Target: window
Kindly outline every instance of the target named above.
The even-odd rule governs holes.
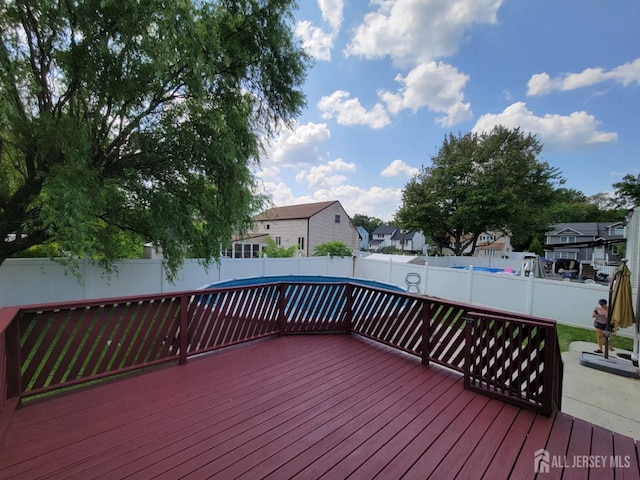
[[[275,239],[275,244],[278,246],[282,245],[281,244],[281,238],[280,236],[276,236]]]
[[[336,214],[335,217],[335,223],[340,223],[341,219],[339,214]]]
[[[300,250],[304,250],[305,246],[305,238],[303,237],[298,237],[298,249]]]
[[[266,224],[265,226],[266,230],[270,230],[270,224]]]
[[[492,249],[487,249],[483,251],[485,252],[484,256],[489,257],[496,257],[499,251],[500,250]]]
[[[576,242],[576,237],[574,236],[561,236],[560,239],[560,243],[572,243]]]

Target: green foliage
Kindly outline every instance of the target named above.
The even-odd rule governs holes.
[[[347,257],[352,256],[352,252],[345,243],[338,241],[332,241],[321,244],[314,246],[314,256],[322,256],[343,257]]]
[[[534,136],[524,134],[518,129],[512,130],[497,126],[491,133],[458,135],[448,134],[439,151],[432,159],[432,166],[423,168],[419,175],[406,185],[403,197],[403,206],[395,216],[403,229],[422,231],[440,247],[448,247],[452,239],[454,244],[454,254],[461,255],[468,247],[473,254],[479,235],[484,232],[508,233],[517,238],[528,238],[531,232],[546,225],[538,213],[552,202],[554,182],[563,182],[557,170],[538,159],[542,147]]]
[[[533,239],[526,251],[530,252],[535,253],[540,256],[542,256],[544,252],[543,249],[542,244],[538,238],[533,238]]]
[[[634,176],[630,174],[626,174],[621,182],[613,184],[615,191],[615,198],[617,206],[622,209],[630,209],[636,206],[640,206],[640,176]]]
[[[353,225],[356,227],[360,226],[364,228],[370,235],[374,230],[385,223],[380,219],[375,217],[371,217],[364,215],[359,214],[355,214],[352,220]]]
[[[261,257],[265,256],[269,258],[286,258],[293,257],[297,249],[295,245],[288,247],[283,247],[276,245],[275,241],[269,236],[267,236],[266,241],[266,245],[263,249],[260,254]]]
[[[169,277],[174,276],[186,253],[195,250],[207,263],[218,258],[221,244],[251,226],[253,214],[263,209],[265,199],[256,194],[254,172],[263,139],[299,115],[305,102],[301,87],[310,61],[292,35],[294,1],[290,0],[184,1],[91,1],[18,0],[3,3],[0,25],[2,36],[0,60],[0,239],[15,234],[16,242],[0,242],[0,261],[36,245],[56,243],[69,259],[89,257],[108,265],[125,253],[129,241],[151,242],[162,248]]]

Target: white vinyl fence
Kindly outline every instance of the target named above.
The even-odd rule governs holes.
[[[470,257],[427,257],[428,263],[424,266],[369,259],[365,258],[296,257],[277,259],[223,259],[206,270],[195,260],[187,260],[173,285],[166,281],[161,260],[126,260],[117,263],[117,272],[108,277],[99,267],[87,262],[80,264],[81,280],[66,272],[63,266],[45,259],[8,259],[0,267],[0,306],[19,305],[169,292],[194,289],[218,281],[251,276],[300,274],[357,277],[390,283],[406,288],[406,279],[409,272],[419,275],[419,293],[455,301],[553,319],[560,323],[592,328],[591,311],[599,299],[608,297],[608,286],[562,281],[450,268],[468,265]],[[487,259],[473,258],[474,265],[501,268],[510,267],[517,271],[522,267],[520,261],[505,259]],[[631,337],[634,331],[630,328],[619,333]]]
[[[88,262],[82,262],[79,267],[80,279],[65,271],[65,267],[46,259],[7,259],[0,267],[0,306],[19,305],[148,294],[190,290],[222,280],[265,275],[309,274],[314,275],[353,276],[353,258],[303,257],[294,258],[224,259],[206,269],[196,260],[186,260],[173,285],[166,280],[162,261],[158,259],[122,260],[116,263],[116,272],[108,276],[100,267]]]
[[[412,273],[420,275],[419,293],[435,297],[508,311],[522,313],[555,320],[560,323],[584,327],[593,327],[591,313],[599,298],[608,298],[608,287],[604,285],[546,279],[480,271],[456,269],[449,266],[432,266],[429,262],[423,266],[363,258],[356,258],[354,276],[386,282],[407,288],[407,274]],[[449,262],[451,266],[468,266],[470,257],[429,257],[430,262],[432,258],[437,259],[442,263]],[[618,332],[625,336],[633,336],[633,327]],[[474,266],[479,266],[479,259],[473,258]],[[490,267],[501,268],[497,262]],[[515,266],[506,264],[516,270]]]

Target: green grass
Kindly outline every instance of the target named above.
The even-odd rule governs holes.
[[[566,326],[567,325],[556,324],[558,336],[561,352],[568,351],[570,343],[576,341],[583,341],[596,343],[596,333],[594,329]],[[632,351],[633,349],[633,338],[614,336],[613,337],[613,346],[616,348]]]

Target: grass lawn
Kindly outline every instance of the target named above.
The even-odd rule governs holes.
[[[570,343],[576,341],[596,342],[596,333],[594,329],[566,326],[567,325],[556,324],[557,331],[560,345],[561,352],[568,351]],[[631,351],[633,350],[633,338],[613,336],[613,347]]]

